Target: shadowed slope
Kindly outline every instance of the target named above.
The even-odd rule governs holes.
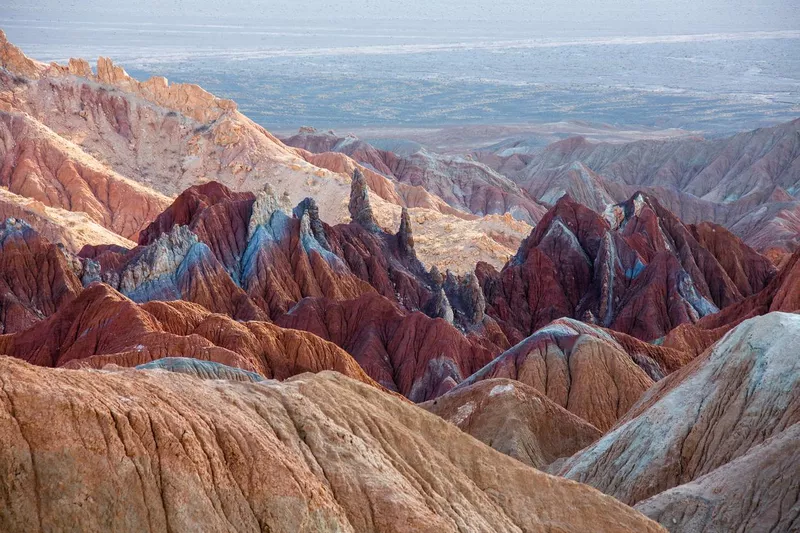
[[[62,306],[72,301],[82,289],[81,283],[72,270],[67,256],[57,247],[41,237],[23,221],[11,218],[0,223],[0,333],[13,333],[26,329],[38,321],[54,313]]]

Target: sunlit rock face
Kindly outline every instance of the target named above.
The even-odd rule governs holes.
[[[786,443],[795,434],[800,417],[800,366],[793,347],[800,339],[800,315],[774,312],[741,323],[714,346],[691,363],[650,388],[613,429],[594,444],[579,452],[556,470],[563,476],[590,484],[628,504],[643,503],[638,507],[657,519],[676,520],[668,526],[678,532],[682,525],[708,529],[724,529],[770,516],[771,523],[792,524],[798,517],[793,511],[776,513],[776,502],[792,493],[796,484],[797,463],[792,461],[796,451]],[[715,495],[705,501],[701,497],[713,489]]]
[[[247,531],[265,529],[277,532],[453,532],[476,528],[489,531],[652,532],[664,530],[634,510],[589,488],[549,476],[491,449],[436,416],[388,394],[337,373],[307,374],[282,382],[272,380],[245,383],[155,369],[104,371],[61,371],[36,367],[12,358],[0,357],[0,377],[8,402],[0,403],[0,420],[6,445],[1,465],[5,512],[0,517],[0,529],[11,532],[33,531],[45,527],[86,530],[108,528],[118,531],[153,529],[180,531]]]

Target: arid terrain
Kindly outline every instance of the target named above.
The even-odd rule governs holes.
[[[590,138],[575,136],[542,145],[513,136],[455,151],[402,139],[367,140],[309,128],[277,137],[246,116],[232,100],[217,97],[199,86],[155,77],[139,81],[107,57],[48,64],[29,57],[0,34],[0,531],[543,532],[800,532],[800,119],[716,139],[664,129],[644,140],[585,128]],[[483,132],[484,140],[512,129]]]

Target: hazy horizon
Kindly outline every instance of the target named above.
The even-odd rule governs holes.
[[[143,1],[132,7],[106,2],[48,2],[12,2],[0,11],[0,26],[28,55],[44,61],[110,56],[138,78],[161,74],[172,80],[198,83],[218,95],[235,99],[244,112],[268,128],[286,130],[309,124],[318,128],[528,123],[569,120],[722,133],[783,121],[800,115],[800,3],[784,2],[705,1],[555,2],[496,1],[489,4],[466,2],[455,8],[442,1],[399,3],[388,2],[324,1],[267,4],[243,0],[222,7],[211,2]]]

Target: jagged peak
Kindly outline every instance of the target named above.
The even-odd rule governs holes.
[[[369,191],[366,179],[361,171],[355,167],[353,174],[351,184],[351,190],[349,204],[349,210],[352,222],[356,223],[370,231],[379,231],[370,203],[369,196]]]
[[[130,295],[143,284],[163,276],[175,273],[193,247],[199,242],[197,236],[186,225],[176,225],[167,233],[160,235],[156,241],[149,245],[141,247],[139,252],[132,261],[127,264],[122,271],[119,280],[119,291],[126,295]]]
[[[403,207],[401,213],[400,225],[398,233],[396,235],[398,241],[398,245],[401,253],[406,256],[416,257],[414,246],[413,232],[411,225],[410,216],[407,208]]]
[[[444,290],[449,295],[449,299],[452,305],[457,308],[466,319],[469,324],[478,324],[482,322],[485,316],[486,303],[485,296],[476,275],[472,272],[468,272],[462,276],[458,276],[448,270],[444,284]]]
[[[275,212],[281,212],[288,216],[288,210],[282,201],[278,198],[270,184],[266,184],[263,190],[257,193],[256,198],[252,206],[252,210],[248,226],[247,239],[249,242],[259,226],[265,226],[269,224],[270,220]]]
[[[618,204],[613,204],[608,206],[603,213],[602,216],[608,223],[613,230],[621,229],[632,218],[640,216],[644,208],[648,207],[654,211],[659,218],[666,216],[671,217],[675,217],[672,213],[662,207],[660,203],[646,192],[638,190],[627,200]]]
[[[20,49],[9,41],[4,31],[0,28],[0,66],[14,74],[34,79],[39,78],[47,69],[47,65],[27,57]]]
[[[311,197],[307,197],[298,204],[293,211],[294,216],[301,219],[301,231],[306,230],[317,240],[322,247],[329,251],[331,250],[322,222],[319,215],[319,209],[315,200]],[[304,224],[309,225],[306,229]]]

